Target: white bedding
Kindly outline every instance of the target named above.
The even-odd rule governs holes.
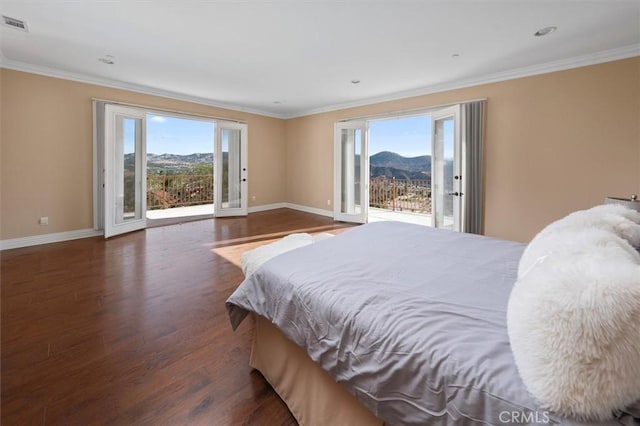
[[[278,255],[300,247],[306,246],[318,241],[333,237],[333,234],[323,233],[316,235],[311,235],[307,233],[295,233],[287,236],[275,242],[244,252],[241,256],[241,265],[245,278],[249,276],[260,266],[268,260]]]
[[[249,312],[255,312],[275,324],[287,338],[305,350],[311,359],[326,371],[387,425],[443,426],[456,425],[464,426],[513,424],[509,419],[525,415],[528,420],[518,424],[543,424],[584,425],[541,409],[527,391],[518,374],[509,344],[506,322],[507,301],[517,274],[518,263],[524,244],[394,222],[379,222],[353,228],[336,237],[287,252],[268,261],[247,278],[226,302],[234,329]],[[623,419],[592,424],[597,426],[634,424],[626,414]]]

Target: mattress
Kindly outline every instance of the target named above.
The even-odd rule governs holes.
[[[383,426],[383,422],[371,414],[354,396],[350,394],[307,356],[306,352],[290,341],[268,320],[254,314],[255,322],[254,338],[251,352],[250,365],[261,373],[287,405],[293,415],[301,426]]]
[[[429,425],[580,424],[540,409],[526,390],[518,375],[509,345],[506,323],[507,301],[516,276],[518,261],[525,246],[519,243],[401,223],[379,222],[355,228],[333,238],[282,254],[266,262],[244,281],[227,301],[232,327],[236,328],[249,312],[257,313],[275,324],[287,338],[306,351],[309,357],[362,403],[369,411],[389,425]]]

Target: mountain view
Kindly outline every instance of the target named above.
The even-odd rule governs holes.
[[[431,179],[431,156],[427,155],[412,157],[405,157],[391,151],[383,151],[370,156],[370,177],[383,177],[401,179]],[[195,153],[186,155],[170,154],[159,154],[147,153],[147,167],[149,172],[189,173],[195,165],[211,165],[213,161],[213,153]],[[134,153],[125,154],[125,170],[133,170]],[[227,153],[224,153],[226,159]]]
[[[159,154],[147,153],[147,168],[149,172],[189,173],[193,168],[194,165],[213,165],[213,153],[195,153],[186,155],[170,154]],[[125,170],[134,170],[134,153],[128,153],[124,157]],[[224,159],[226,159],[227,153],[224,153]]]
[[[213,153],[195,153],[186,155],[170,154],[157,154],[147,153],[147,167],[150,172],[166,171],[164,172],[183,173],[188,172],[193,169],[193,166],[198,164],[211,165],[213,164]]]
[[[195,153],[186,155],[172,154],[159,154],[147,153],[147,209],[165,208],[211,203],[213,199],[213,162],[214,158],[212,153]],[[428,214],[431,210],[431,155],[407,157],[388,151],[383,151],[370,156],[370,203],[372,207]],[[130,209],[134,209],[134,153],[124,155],[125,193],[125,205]],[[227,184],[228,174],[224,172],[228,167],[228,153],[223,153],[223,169],[222,196],[224,201],[228,190]]]
[[[212,164],[213,160],[213,153],[195,153],[186,155],[170,154],[159,154],[147,153],[147,163],[148,167],[178,169],[188,167],[193,164]]]
[[[383,151],[370,156],[370,173],[371,177],[384,177],[400,179],[430,179],[431,175],[431,156],[427,155],[414,157],[404,157],[396,153],[388,151]]]
[[[396,211],[401,211],[419,213],[429,213],[431,209],[431,156],[427,155],[412,157],[405,157],[393,152],[383,151],[370,156],[370,170],[369,203],[371,207]]]

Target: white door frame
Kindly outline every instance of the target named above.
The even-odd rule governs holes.
[[[462,173],[464,157],[460,131],[461,127],[460,118],[460,105],[454,105],[431,112],[432,142],[432,168],[431,172],[432,200],[432,226],[436,227],[436,212],[443,207],[438,204],[440,199],[439,195],[451,195],[453,198],[453,230],[462,232],[464,205],[464,189],[463,178],[465,178]],[[454,122],[454,158],[453,171],[455,182],[453,190],[450,194],[436,194],[443,191],[443,182],[437,182],[435,167],[440,162],[438,150],[438,138],[436,122],[448,118],[453,118]]]
[[[369,169],[368,146],[368,123],[362,120],[354,121],[340,122],[335,123],[334,142],[334,220],[340,221],[360,223],[366,223],[368,219],[369,191]],[[353,170],[355,166],[354,162],[356,141],[351,139],[345,147],[342,140],[342,130],[360,130],[360,200],[354,200],[355,195],[353,191],[354,181],[348,185],[347,198],[347,204],[355,206],[359,202],[360,208],[360,212],[352,211],[342,212],[343,164],[343,158],[345,149],[349,150],[350,155],[347,158],[346,166],[349,170]]]
[[[94,229],[104,231],[105,238],[126,232],[146,228],[146,217],[139,220],[127,220],[127,224],[119,224],[115,227],[115,201],[107,208],[107,196],[110,200],[115,198],[115,145],[112,141],[116,134],[114,111],[126,112],[132,118],[143,119],[141,130],[141,144],[137,149],[141,156],[139,163],[141,170],[140,177],[145,186],[138,189],[142,199],[140,208],[142,213],[146,213],[146,115],[160,115],[193,120],[208,121],[214,124],[214,157],[221,147],[219,137],[221,128],[241,130],[241,144],[240,148],[242,155],[241,161],[242,173],[240,185],[241,202],[238,208],[228,209],[217,205],[215,200],[221,200],[221,171],[222,167],[217,167],[214,163],[214,217],[238,215],[247,215],[248,191],[248,160],[248,128],[247,123],[223,120],[214,117],[196,116],[186,113],[160,110],[136,105],[128,105],[106,101],[94,100],[93,105],[94,115],[93,141],[94,151],[94,175],[93,179],[94,187],[93,203],[94,207]],[[110,229],[106,230],[108,220]]]
[[[105,238],[145,228],[146,222],[146,111],[139,109],[118,105],[106,104],[105,108],[104,145],[104,221],[104,234]],[[122,214],[124,200],[123,185],[124,174],[123,163],[123,142],[118,127],[119,117],[139,120],[140,127],[136,126],[135,151],[135,215],[133,219],[124,220]]]
[[[231,122],[225,121],[216,121],[215,126],[214,171],[214,207],[215,217],[238,216],[246,216],[248,211],[247,205],[248,197],[248,141],[248,127],[246,123]],[[222,145],[222,133],[224,129],[240,130],[240,153],[235,152],[229,147],[228,159],[229,175],[228,184],[230,188],[239,185],[240,199],[240,205],[232,207],[224,207],[222,201],[223,164]],[[239,154],[239,170],[231,168],[233,158]]]

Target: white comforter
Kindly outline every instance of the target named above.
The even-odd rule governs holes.
[[[333,237],[333,234],[323,233],[314,236],[307,233],[295,233],[287,236],[276,242],[269,244],[244,252],[241,256],[241,265],[245,278],[249,276],[260,266],[268,260],[278,255],[300,247],[306,246],[318,241]]]

